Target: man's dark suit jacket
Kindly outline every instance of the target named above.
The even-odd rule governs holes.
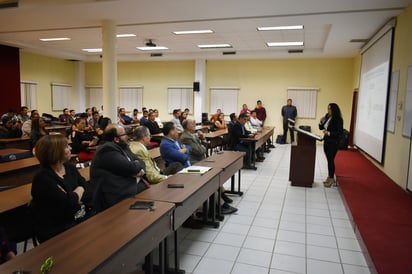
[[[240,144],[241,142],[240,138],[247,138],[248,136],[251,132],[246,130],[244,126],[238,121],[233,125],[233,126],[230,132],[229,133],[230,137],[229,138],[229,144],[232,149],[234,149],[236,145]],[[244,131],[243,133],[242,128],[243,126]]]
[[[162,133],[162,131],[159,127],[156,121],[147,120],[145,124],[145,125],[149,130],[151,135],[152,134],[157,134]]]

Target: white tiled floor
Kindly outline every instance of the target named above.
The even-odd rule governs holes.
[[[290,145],[279,145],[265,156],[266,160],[258,165],[257,171],[243,170],[241,185],[244,196],[231,196],[234,201],[233,205],[240,210],[235,214],[226,216],[218,229],[209,228],[198,230],[183,228],[179,229],[180,267],[188,273],[203,274],[288,274],[292,273],[323,274],[347,273],[354,274],[374,273],[374,268],[368,265],[353,228],[352,221],[347,213],[338,188],[324,188],[322,182],[327,176],[327,166],[322,147],[318,145],[315,176],[315,183],[312,188],[292,187],[288,181],[290,154]],[[173,250],[169,260],[173,264]]]
[[[226,217],[218,229],[208,228],[202,230],[180,229],[179,233],[182,240],[180,247],[181,268],[186,270],[186,273],[229,274],[251,274],[268,273],[272,274],[289,273],[326,274],[343,273],[373,273],[373,268],[368,266],[353,228],[352,221],[347,213],[338,188],[324,188],[322,182],[327,176],[327,165],[321,146],[318,147],[314,188],[291,187],[288,181],[289,171],[290,145],[279,145],[265,156],[266,160],[258,165],[257,171],[243,170],[241,186],[244,196],[231,196],[234,200],[233,205],[240,210],[235,214]]]

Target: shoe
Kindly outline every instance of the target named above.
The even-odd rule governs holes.
[[[221,214],[228,215],[226,214],[231,214],[237,212],[238,210],[237,208],[233,207],[226,203],[224,203],[221,207]]]
[[[203,227],[202,223],[196,220],[191,217],[190,217],[181,225],[184,227],[194,229],[202,229]]]
[[[334,179],[330,178],[328,179],[330,180],[326,183],[324,183],[324,186],[329,188],[330,187],[335,183]]]
[[[225,203],[230,204],[234,201],[226,195],[227,194],[223,193],[222,192],[221,197]]]
[[[328,176],[323,183],[324,185],[329,183],[330,178]]]
[[[268,146],[270,147],[268,148],[274,148],[276,147],[272,144]]]
[[[269,149],[264,150],[265,153],[270,153],[272,151]]]
[[[258,158],[254,161],[259,162],[263,162],[263,159],[259,158]]]

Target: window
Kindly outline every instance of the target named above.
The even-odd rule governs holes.
[[[317,93],[319,89],[318,88],[302,87],[289,87],[287,91],[288,91],[288,98],[292,99],[293,103],[297,109],[298,118],[316,118],[317,98]]]
[[[60,111],[70,106],[71,102],[71,88],[73,88],[69,85],[65,84],[52,83],[51,85],[52,93],[52,110],[55,111]]]
[[[120,87],[119,90],[119,107],[123,108],[127,111],[128,111],[132,112],[134,108],[137,108],[141,113],[142,105],[142,99],[143,87]]]
[[[87,88],[88,98],[88,106],[94,106],[98,108],[99,109],[103,104],[103,94],[102,87],[89,87]]]
[[[211,87],[210,90],[210,113],[216,113],[216,109],[221,109],[221,111],[227,115],[231,113],[236,113],[239,111],[237,110],[238,94],[239,88],[235,87]]]
[[[37,109],[37,83],[33,82],[26,81],[22,81],[21,84],[21,106],[27,106],[30,110]]]
[[[193,88],[191,87],[169,87],[168,90],[168,113],[172,113],[174,109],[182,109],[188,108],[192,113],[194,112],[193,107]]]

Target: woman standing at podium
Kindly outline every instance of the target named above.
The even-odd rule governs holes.
[[[325,116],[321,118],[319,125],[319,129],[323,130],[324,136],[324,151],[327,159],[328,165],[328,176],[324,183],[324,187],[329,187],[335,183],[334,177],[335,175],[335,168],[334,159],[337,153],[338,149],[339,138],[343,133],[343,121],[340,109],[338,105],[334,103],[330,103],[328,106],[328,112]]]

